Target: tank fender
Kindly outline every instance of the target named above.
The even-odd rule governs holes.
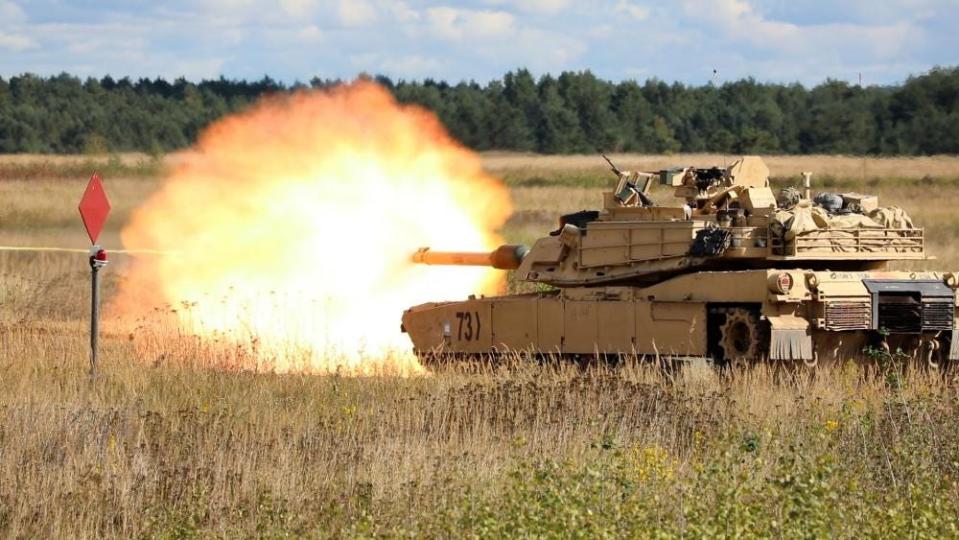
[[[769,359],[776,360],[798,360],[809,361],[814,360],[812,339],[808,320],[792,315],[777,315],[768,317],[771,327]]]

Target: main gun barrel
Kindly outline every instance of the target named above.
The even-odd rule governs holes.
[[[518,268],[529,249],[526,245],[503,245],[490,252],[469,252],[435,251],[427,247],[420,248],[410,257],[414,263],[430,265],[484,266],[507,270]]]

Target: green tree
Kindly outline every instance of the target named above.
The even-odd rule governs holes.
[[[529,70],[519,69],[487,83],[464,82],[453,85],[440,80],[397,81],[381,76],[363,76],[382,85],[402,103],[414,103],[434,111],[455,137],[474,149],[503,149],[557,153],[620,150],[649,152],[712,151],[735,153],[793,153],[904,154],[959,153],[959,68],[949,66],[911,77],[903,85],[862,87],[831,80],[810,89],[798,84],[768,84],[746,79],[721,85],[688,86],[656,80],[608,82],[587,71],[546,75],[535,81]],[[43,78],[29,73],[0,80],[0,152],[165,151],[191,145],[206,126],[217,119],[250,106],[256,99],[269,94],[327,88],[341,81],[315,77],[306,85],[295,83],[289,86],[267,77],[252,81],[221,78],[203,81],[113,78],[82,80],[66,73]]]
[[[538,142],[538,151],[545,153],[564,153],[585,146],[585,135],[580,128],[579,121],[574,112],[569,109],[559,92],[559,87],[555,79],[545,75],[538,83],[541,106],[541,121],[536,127],[536,135]]]

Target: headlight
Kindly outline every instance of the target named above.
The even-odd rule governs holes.
[[[794,284],[791,274],[784,272],[772,274],[769,279],[768,284],[771,292],[784,295],[789,293]]]

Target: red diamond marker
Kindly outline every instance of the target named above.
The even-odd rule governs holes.
[[[85,227],[92,244],[96,244],[97,240],[101,232],[111,208],[109,201],[107,197],[100,177],[98,173],[94,172],[89,181],[78,208]]]

